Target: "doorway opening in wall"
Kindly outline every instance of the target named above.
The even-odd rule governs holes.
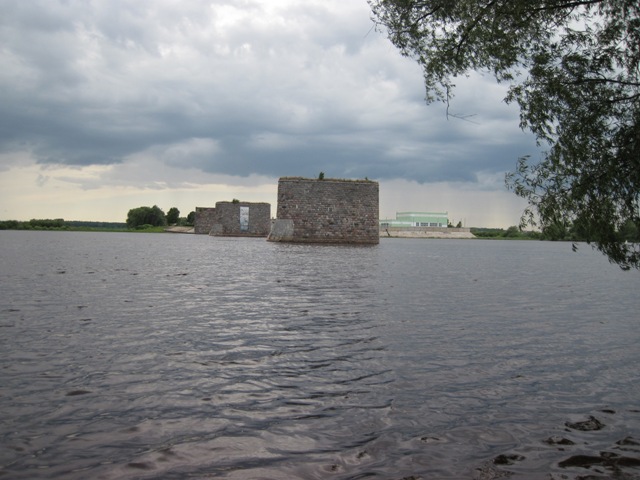
[[[247,206],[241,206],[240,209],[240,230],[243,231],[248,231],[249,227],[249,207]]]

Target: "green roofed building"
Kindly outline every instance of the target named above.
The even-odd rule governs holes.
[[[380,227],[438,227],[443,228],[448,226],[448,212],[396,212],[396,219],[382,219],[379,221]]]

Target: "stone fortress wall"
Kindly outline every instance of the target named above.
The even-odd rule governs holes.
[[[194,234],[209,234],[215,220],[215,216],[216,212],[214,207],[195,207],[194,228]]]
[[[379,183],[367,180],[309,179],[298,177],[281,177],[278,184],[278,195],[277,218],[272,224],[268,240],[272,241],[306,243],[379,244]]]
[[[195,213],[194,234],[207,234],[215,236],[259,236],[266,237],[269,233],[271,225],[271,204],[265,203],[231,201],[216,202],[215,208],[207,207],[196,207]]]

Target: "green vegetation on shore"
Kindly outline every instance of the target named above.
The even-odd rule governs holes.
[[[112,232],[163,232],[165,227],[156,227],[149,225],[142,225],[134,229],[128,228],[126,223],[122,222],[77,221],[66,221],[63,219],[32,219],[28,221],[6,220],[0,222],[0,230],[33,230],[56,231],[89,231]]]
[[[144,206],[130,209],[127,215],[126,224],[130,229],[139,229],[143,227],[147,228],[151,226],[156,227],[162,227],[170,225],[185,226],[193,226],[195,219],[195,211],[190,212],[187,217],[180,217],[180,211],[175,207],[170,208],[167,214],[156,205],[152,207]]]
[[[472,234],[479,238],[490,239],[523,240],[538,240],[542,239],[542,233],[535,231],[521,231],[517,226],[512,226],[507,229],[497,228],[489,228],[475,227],[469,228]]]
[[[67,221],[63,219],[32,219],[28,221],[8,220],[0,221],[0,230],[90,231],[111,232],[129,232],[160,233],[165,231],[166,223],[159,225],[154,225],[147,223],[128,226],[125,222],[75,221]],[[503,240],[542,240],[553,241],[590,242],[598,241],[591,232],[578,224],[563,225],[556,224],[539,231],[522,231],[518,226],[512,226],[506,229],[496,228],[471,227],[470,231],[476,238]],[[640,233],[633,223],[629,223],[625,227],[616,233],[618,242],[640,243]],[[177,225],[189,225],[184,219],[180,218]],[[193,220],[191,213],[189,220]]]
[[[542,231],[522,231],[518,226],[512,226],[507,229],[493,228],[470,228],[472,234],[479,238],[494,239],[527,240],[565,241],[576,242],[599,242],[600,238],[597,236],[597,232],[592,231],[584,224],[577,222],[564,224],[557,222],[542,229]],[[609,238],[609,241],[622,243],[626,242],[635,243],[640,243],[640,232],[635,226],[634,222],[628,222],[624,227],[615,232],[615,238]]]
[[[170,208],[167,214],[155,205],[151,207],[140,207],[129,210],[126,222],[77,221],[67,221],[61,218],[53,219],[32,219],[28,221],[8,220],[0,220],[0,230],[44,230],[67,231],[95,231],[118,232],[143,232],[147,233],[164,232],[167,225],[192,226],[195,219],[195,212],[191,211],[187,217],[180,217],[180,211],[175,207]]]

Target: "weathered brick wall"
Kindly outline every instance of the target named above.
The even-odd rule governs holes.
[[[194,234],[209,234],[212,227],[214,223],[215,217],[215,208],[211,207],[196,207],[195,211],[194,226]]]
[[[252,236],[267,236],[270,230],[271,212],[271,207],[269,203],[240,202],[230,202],[224,201],[216,203],[216,211],[215,216],[211,230],[211,235]]]
[[[276,222],[286,226],[282,231],[292,232],[290,227],[293,223],[293,234],[282,235],[271,234],[268,240],[317,243],[338,243],[375,244],[379,243],[379,186],[377,182],[366,180],[307,179],[295,177],[284,177],[279,179],[277,217]]]

